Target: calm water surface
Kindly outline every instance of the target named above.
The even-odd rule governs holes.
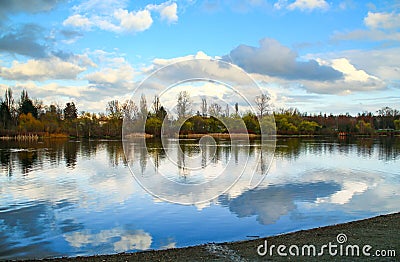
[[[254,236],[265,236],[348,221],[386,213],[400,211],[400,138],[362,139],[353,140],[299,139],[278,139],[275,155],[268,174],[260,186],[253,190],[248,190],[239,183],[228,192],[207,204],[187,206],[163,202],[149,194],[139,186],[131,174],[125,161],[122,145],[120,141],[44,141],[37,143],[0,142],[1,171],[0,176],[0,259],[33,258],[102,254],[186,246],[210,242],[241,240]],[[148,147],[153,150],[136,152],[143,175],[150,160],[171,174],[171,179],[181,179],[185,181],[204,179],[201,171],[185,173],[170,165],[164,157],[158,141],[148,140]],[[258,141],[253,141],[250,149],[238,147],[234,150],[227,141],[219,140],[217,145],[214,159],[204,156],[204,162],[211,161],[216,167],[227,159],[239,159],[249,154],[251,158],[257,150]],[[199,154],[197,140],[181,141],[181,147],[187,149],[190,154]],[[179,146],[171,141],[170,147]]]

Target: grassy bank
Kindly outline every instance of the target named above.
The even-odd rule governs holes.
[[[58,258],[53,261],[273,261],[285,261],[289,260],[296,261],[364,261],[399,261],[400,257],[400,213],[395,213],[357,221],[341,224],[290,233],[281,235],[244,241],[216,244],[212,243],[192,247],[132,253],[126,253],[111,255],[103,255],[87,257],[65,258]],[[277,254],[276,247],[280,245],[287,245],[286,254],[290,245],[296,245],[301,249],[303,245],[313,245],[317,247],[317,254],[323,245],[328,245],[330,241],[334,245],[338,245],[336,248],[338,255],[332,257],[327,249],[325,249],[324,255],[312,257],[308,256],[292,256],[282,257]],[[338,234],[345,234],[348,240],[342,244],[345,250],[347,245],[358,245],[360,248],[360,256],[339,256],[340,249],[337,240]],[[270,248],[271,244],[276,246],[272,257],[268,255],[263,256],[257,255],[257,248],[261,245],[265,245],[266,240]],[[379,257],[374,255],[377,250],[388,252],[395,252],[396,256],[386,257]],[[362,248],[366,245],[373,247],[367,252],[372,255],[368,257],[362,254]],[[348,254],[352,254],[350,250]]]

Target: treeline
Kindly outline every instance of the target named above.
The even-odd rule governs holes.
[[[194,110],[189,93],[185,91],[180,92],[177,98],[176,117],[172,118],[161,104],[159,99],[156,95],[148,107],[146,98],[143,94],[138,105],[129,100],[122,102],[115,100],[108,102],[106,106],[106,113],[93,113],[82,111],[78,113],[78,109],[74,102],[67,103],[63,106],[57,105],[44,105],[42,101],[30,98],[26,90],[22,91],[19,99],[15,100],[11,89],[7,89],[3,98],[0,99],[0,136],[13,136],[23,134],[36,134],[40,136],[102,137],[121,137],[123,118],[145,123],[143,132],[156,136],[160,135],[164,119],[171,125],[179,126],[179,133],[184,135],[195,133],[203,134],[210,133],[226,133],[230,132],[260,134],[261,126],[270,125],[270,117],[273,113],[276,124],[277,134],[286,135],[336,135],[340,133],[351,134],[372,135],[395,130],[400,130],[400,114],[398,110],[387,107],[381,109],[374,113],[370,112],[363,112],[354,117],[348,114],[340,115],[312,114],[302,113],[296,109],[281,109],[271,112],[270,97],[264,95],[256,96],[255,103],[258,113],[246,112],[241,112],[237,102],[232,113],[228,106],[223,107],[217,103],[210,103],[204,98],[198,110]]]

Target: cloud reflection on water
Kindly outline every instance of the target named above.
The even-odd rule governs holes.
[[[14,150],[16,146],[0,145],[1,168],[0,187],[0,259],[73,255],[81,255],[174,247],[207,241],[240,239],[253,232],[262,235],[293,230],[292,224],[299,224],[299,228],[336,223],[377,214],[400,211],[400,203],[398,163],[400,155],[399,140],[389,142],[385,140],[328,141],[307,138],[279,140],[273,164],[267,177],[257,189],[248,191],[247,184],[239,182],[229,191],[214,201],[197,206],[181,206],[162,202],[149,196],[134,180],[127,170],[121,142],[95,141],[67,142],[75,144],[42,144],[25,146],[22,150]],[[158,149],[155,141],[151,150],[134,152],[144,167],[149,161],[158,163],[158,168],[165,168],[163,151]],[[217,150],[217,161],[223,161],[231,156],[239,162],[243,155],[257,151],[257,145],[249,148],[230,148],[223,146]]]

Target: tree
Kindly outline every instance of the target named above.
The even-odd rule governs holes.
[[[400,130],[400,119],[398,120],[394,120],[395,129],[398,130]]]
[[[11,116],[11,122],[12,120],[15,124],[16,116],[15,101],[14,101],[12,89],[10,88],[8,88],[5,93],[5,105],[6,105]]]
[[[141,95],[140,104],[140,115],[142,119],[142,120],[146,120],[148,114],[147,103],[146,98],[144,94]]]
[[[156,96],[155,94],[154,99],[152,105],[154,112],[155,115],[157,115],[157,114],[160,109],[161,105],[160,100],[157,94]]]
[[[159,119],[154,117],[147,119],[145,126],[145,130],[147,134],[151,134],[154,136],[160,136],[161,132],[162,125],[162,121]]]
[[[45,113],[41,114],[40,120],[43,124],[44,128],[44,131],[51,133],[56,133],[60,132],[61,110],[55,105],[49,105],[51,106],[45,108]]]
[[[207,128],[205,119],[201,116],[199,115],[195,115],[197,116],[194,116],[188,120],[186,120],[192,122],[193,126],[193,132],[201,134],[201,133],[205,133],[207,132]]]
[[[8,88],[5,93],[5,101],[4,101],[10,112],[12,111],[14,105],[14,101],[13,97],[12,90],[11,88]]]
[[[292,117],[289,115],[278,115],[275,117],[277,130],[280,133],[289,133],[289,134],[298,132],[298,130],[297,126],[293,123],[294,121],[293,117]]]
[[[218,117],[221,115],[222,108],[219,104],[215,103],[212,103],[209,108],[209,113],[211,116]]]
[[[298,129],[301,133],[308,134],[313,134],[317,129],[321,127],[316,122],[312,121],[308,121],[304,120],[305,121],[301,121],[301,123],[299,125]]]
[[[112,119],[122,119],[123,114],[122,109],[119,104],[119,101],[117,100],[113,100],[108,102],[106,110],[108,114],[108,116]]]
[[[225,117],[229,117],[230,113],[229,106],[230,105],[226,104],[225,110],[224,114],[225,112]]]
[[[202,102],[201,111],[202,116],[205,117],[207,116],[207,103],[206,98],[202,98]]]
[[[30,99],[26,90],[23,90],[21,94],[21,96],[19,108],[19,114],[24,114],[26,115],[30,113],[35,118],[39,117],[38,116],[38,111],[36,107],[34,105],[31,99]]]
[[[68,101],[64,109],[64,119],[69,120],[73,120],[77,118],[78,114],[77,108],[76,107],[74,103],[74,102],[69,103]]]
[[[167,115],[167,113],[164,107],[162,106],[161,106],[156,115],[157,118],[163,121],[164,119]]]
[[[191,102],[189,93],[186,91],[182,91],[178,94],[177,107],[178,119],[185,118],[189,115],[191,114]]]
[[[43,125],[40,121],[33,117],[34,116],[30,113],[26,114],[21,114],[19,117],[19,130],[23,132],[38,132],[43,131]]]
[[[259,117],[262,118],[266,112],[269,106],[269,103],[270,97],[265,94],[261,94],[256,97],[255,102],[257,106],[259,113]]]
[[[2,125],[3,128],[6,129],[9,127],[12,120],[12,117],[8,107],[6,101],[0,101],[0,121]]]
[[[242,118],[244,122],[248,132],[250,133],[254,133],[258,134],[260,131],[259,121],[258,121],[256,116],[255,115],[251,113],[248,113]]]
[[[359,120],[356,126],[358,133],[363,134],[370,134],[374,132],[373,128],[372,128],[370,123],[367,123],[363,120]]]
[[[235,115],[238,116],[239,114],[239,107],[238,103],[235,103]]]
[[[137,118],[139,114],[139,112],[138,108],[135,103],[131,100],[126,100],[124,104],[122,105],[122,109],[123,117],[126,119],[133,120]]]

